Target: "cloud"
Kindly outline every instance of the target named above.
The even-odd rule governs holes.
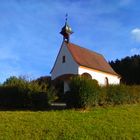
[[[136,42],[140,42],[140,28],[136,28],[132,30],[131,33],[133,38]]]
[[[140,54],[140,48],[132,48],[130,51],[132,55],[136,54]]]

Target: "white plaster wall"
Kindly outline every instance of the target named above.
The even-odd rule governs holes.
[[[59,76],[63,75],[64,74],[78,74],[78,64],[74,61],[72,56],[67,47],[64,42],[62,45],[62,46],[61,50],[59,54],[55,64],[54,63],[54,67],[51,73],[52,79],[53,80]],[[62,57],[65,56],[66,58],[66,62],[64,63],[62,63]]]
[[[119,84],[120,82],[120,78],[118,76],[109,74],[107,73],[101,72],[96,70],[86,69],[82,67],[79,67],[78,71],[78,75],[79,73],[80,75],[84,73],[88,73],[93,77],[91,78],[97,80],[100,85],[106,85],[106,82],[105,77],[109,78],[108,79],[108,83],[111,84]]]

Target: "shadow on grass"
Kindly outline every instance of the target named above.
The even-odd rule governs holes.
[[[46,111],[59,110],[63,110],[67,109],[66,103],[51,103],[50,106],[46,107],[17,107],[19,108],[15,107],[0,107],[0,111]]]

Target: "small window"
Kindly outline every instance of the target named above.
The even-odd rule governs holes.
[[[62,58],[62,63],[65,63],[66,59],[64,55]]]

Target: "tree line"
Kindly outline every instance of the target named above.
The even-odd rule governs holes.
[[[130,57],[128,56],[120,60],[111,61],[110,64],[115,71],[121,76],[121,82],[128,85],[139,85],[140,83],[140,55],[135,55]]]

